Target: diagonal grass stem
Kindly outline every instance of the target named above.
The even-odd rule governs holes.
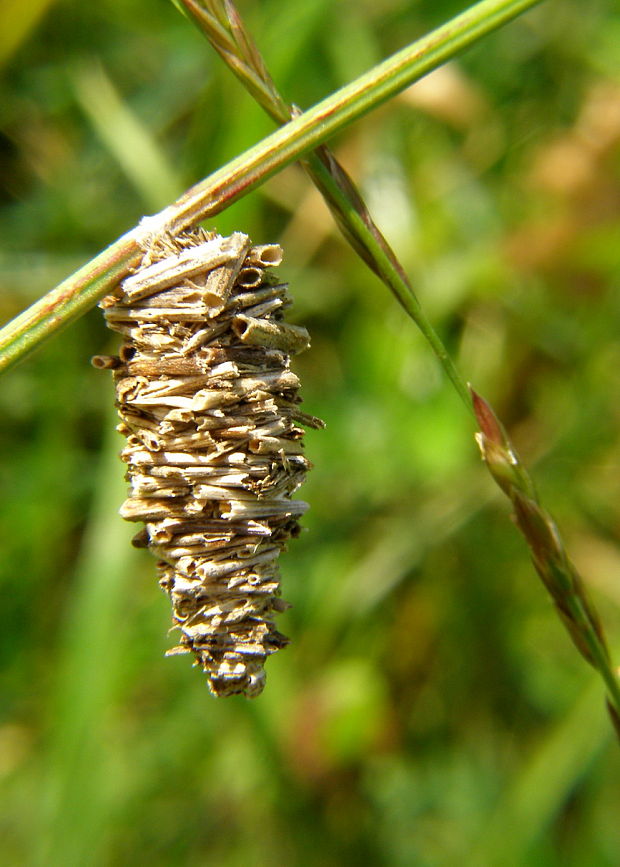
[[[327,146],[322,146],[299,161],[322,195],[343,235],[357,253],[384,283],[424,335],[467,408],[472,410],[466,383],[458,371],[439,337],[424,313],[401,265],[389,244],[373,220],[361,195],[350,177]],[[217,52],[249,92],[276,123],[285,124],[301,114],[297,108],[287,104],[279,92],[256,45],[231,0],[175,0],[183,6]]]
[[[176,231],[220,212],[233,202],[264,182],[282,168],[321,144],[330,137],[486,35],[540,2],[540,0],[482,0],[442,26],[402,50],[293,120],[189,190],[172,205],[127,233],[78,271],[5,326],[0,332],[0,371],[12,366],[48,338],[84,313],[136,264],[141,254],[141,245],[153,232]]]

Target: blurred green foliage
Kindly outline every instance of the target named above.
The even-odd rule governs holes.
[[[327,420],[327,430],[307,436],[307,452],[316,465],[302,496],[311,502],[305,533],[282,560],[284,595],[294,606],[279,622],[293,644],[268,662],[268,688],[257,701],[213,699],[185,656],[166,660],[168,603],[155,585],[152,559],[129,546],[132,530],[115,514],[124,492],[109,378],[89,367],[88,358],[115,345],[95,310],[3,378],[0,396],[1,487],[0,846],[6,864],[301,865],[522,865],[611,867],[620,863],[620,755],[603,712],[601,689],[567,640],[475,451],[470,420],[409,321],[339,237],[324,206],[297,169],[289,169],[220,217],[219,231],[242,229],[259,242],[282,240],[297,316],[313,333],[313,349],[298,360],[307,410]],[[557,518],[618,650],[620,622],[618,469],[620,465],[618,240],[620,227],[620,11],[610,0],[554,0],[495,34],[450,66],[358,123],[333,143],[412,277],[420,297],[469,379],[493,402],[538,481],[543,500]],[[0,176],[0,315],[7,320],[140,219],[266,134],[271,126],[190,25],[164,0],[65,1],[0,6]],[[247,2],[241,8],[286,99],[307,106],[463,7],[452,0]],[[145,189],[140,164],[159,166]]]

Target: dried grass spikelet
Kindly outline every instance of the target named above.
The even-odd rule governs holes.
[[[323,423],[299,410],[298,377],[289,369],[290,356],[309,347],[307,330],[282,322],[282,313],[289,303],[286,284],[278,283],[269,269],[278,265],[283,255],[278,245],[252,246],[246,235],[237,232],[227,238],[198,229],[156,239],[145,253],[141,267],[101,302],[108,325],[126,339],[118,357],[98,356],[92,360],[96,367],[113,369],[120,418],[118,430],[128,438],[121,456],[128,466],[129,496],[120,510],[124,519],[146,523],[133,542],[156,553],[161,585],[172,601],[174,623],[182,633],[179,645],[168,654],[192,652],[206,673],[214,695],[259,694],[265,683],[265,658],[288,642],[275,628],[272,615],[288,607],[280,598],[277,558],[289,538],[299,533],[298,519],[308,506],[291,498],[310,466],[302,451],[303,426],[320,427]]]

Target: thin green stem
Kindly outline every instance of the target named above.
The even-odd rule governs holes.
[[[576,596],[570,598],[569,602],[571,613],[576,621],[582,628],[584,637],[591,655],[593,667],[597,669],[606,684],[609,700],[620,715],[620,681],[617,675],[613,670],[612,665],[606,645],[599,637],[596,629],[592,628],[591,619],[582,599]]]
[[[139,264],[143,253],[133,231],[123,236],[80,269],[7,324],[0,332],[0,371],[7,369],[38,347],[42,342],[87,312],[114,285],[126,275],[131,268]]]
[[[302,159],[300,163],[324,198],[345,238],[371,269],[382,280],[424,335],[462,399],[468,410],[472,411],[468,388],[438,336],[423,311],[408,280],[404,269],[373,219],[359,191],[333,153],[325,145]],[[284,100],[270,74],[258,48],[231,0],[174,0],[185,8],[194,22],[227,65],[275,123],[286,124],[298,114],[298,110]]]
[[[366,252],[372,257],[373,268],[394,295],[405,311],[416,324],[428,342],[469,411],[473,412],[468,386],[456,367],[440,338],[425,315],[417,298],[408,283],[401,274],[383,245],[374,233],[370,230],[364,217],[355,208],[319,158],[313,155],[307,160],[312,175],[316,176],[320,188],[328,190],[331,200],[340,205],[339,215],[346,214],[346,220],[351,232],[363,239]]]
[[[174,204],[127,234],[0,330],[0,371],[9,368],[41,343],[95,304],[138,260],[143,242],[155,231],[176,231],[220,212],[235,200],[261,184],[283,167],[324,142],[328,138],[495,29],[537,4],[541,0],[483,0],[434,31],[396,54],[293,120],[189,190]]]
[[[483,0],[426,36],[411,44],[285,125],[258,144],[186,192],[172,207],[168,226],[174,231],[218,213],[233,201],[265,181],[283,167],[324,142],[334,134],[378,106],[488,33],[537,4],[542,0]]]

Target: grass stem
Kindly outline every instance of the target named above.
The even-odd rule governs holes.
[[[219,213],[234,201],[257,187],[282,168],[324,142],[330,137],[503,24],[537,4],[541,0],[483,0],[440,27],[400,51],[296,118],[191,188],[172,205],[148,221],[149,228],[174,232]],[[90,262],[0,330],[0,372],[10,367],[92,306],[137,262],[145,232],[143,224],[123,236]]]

